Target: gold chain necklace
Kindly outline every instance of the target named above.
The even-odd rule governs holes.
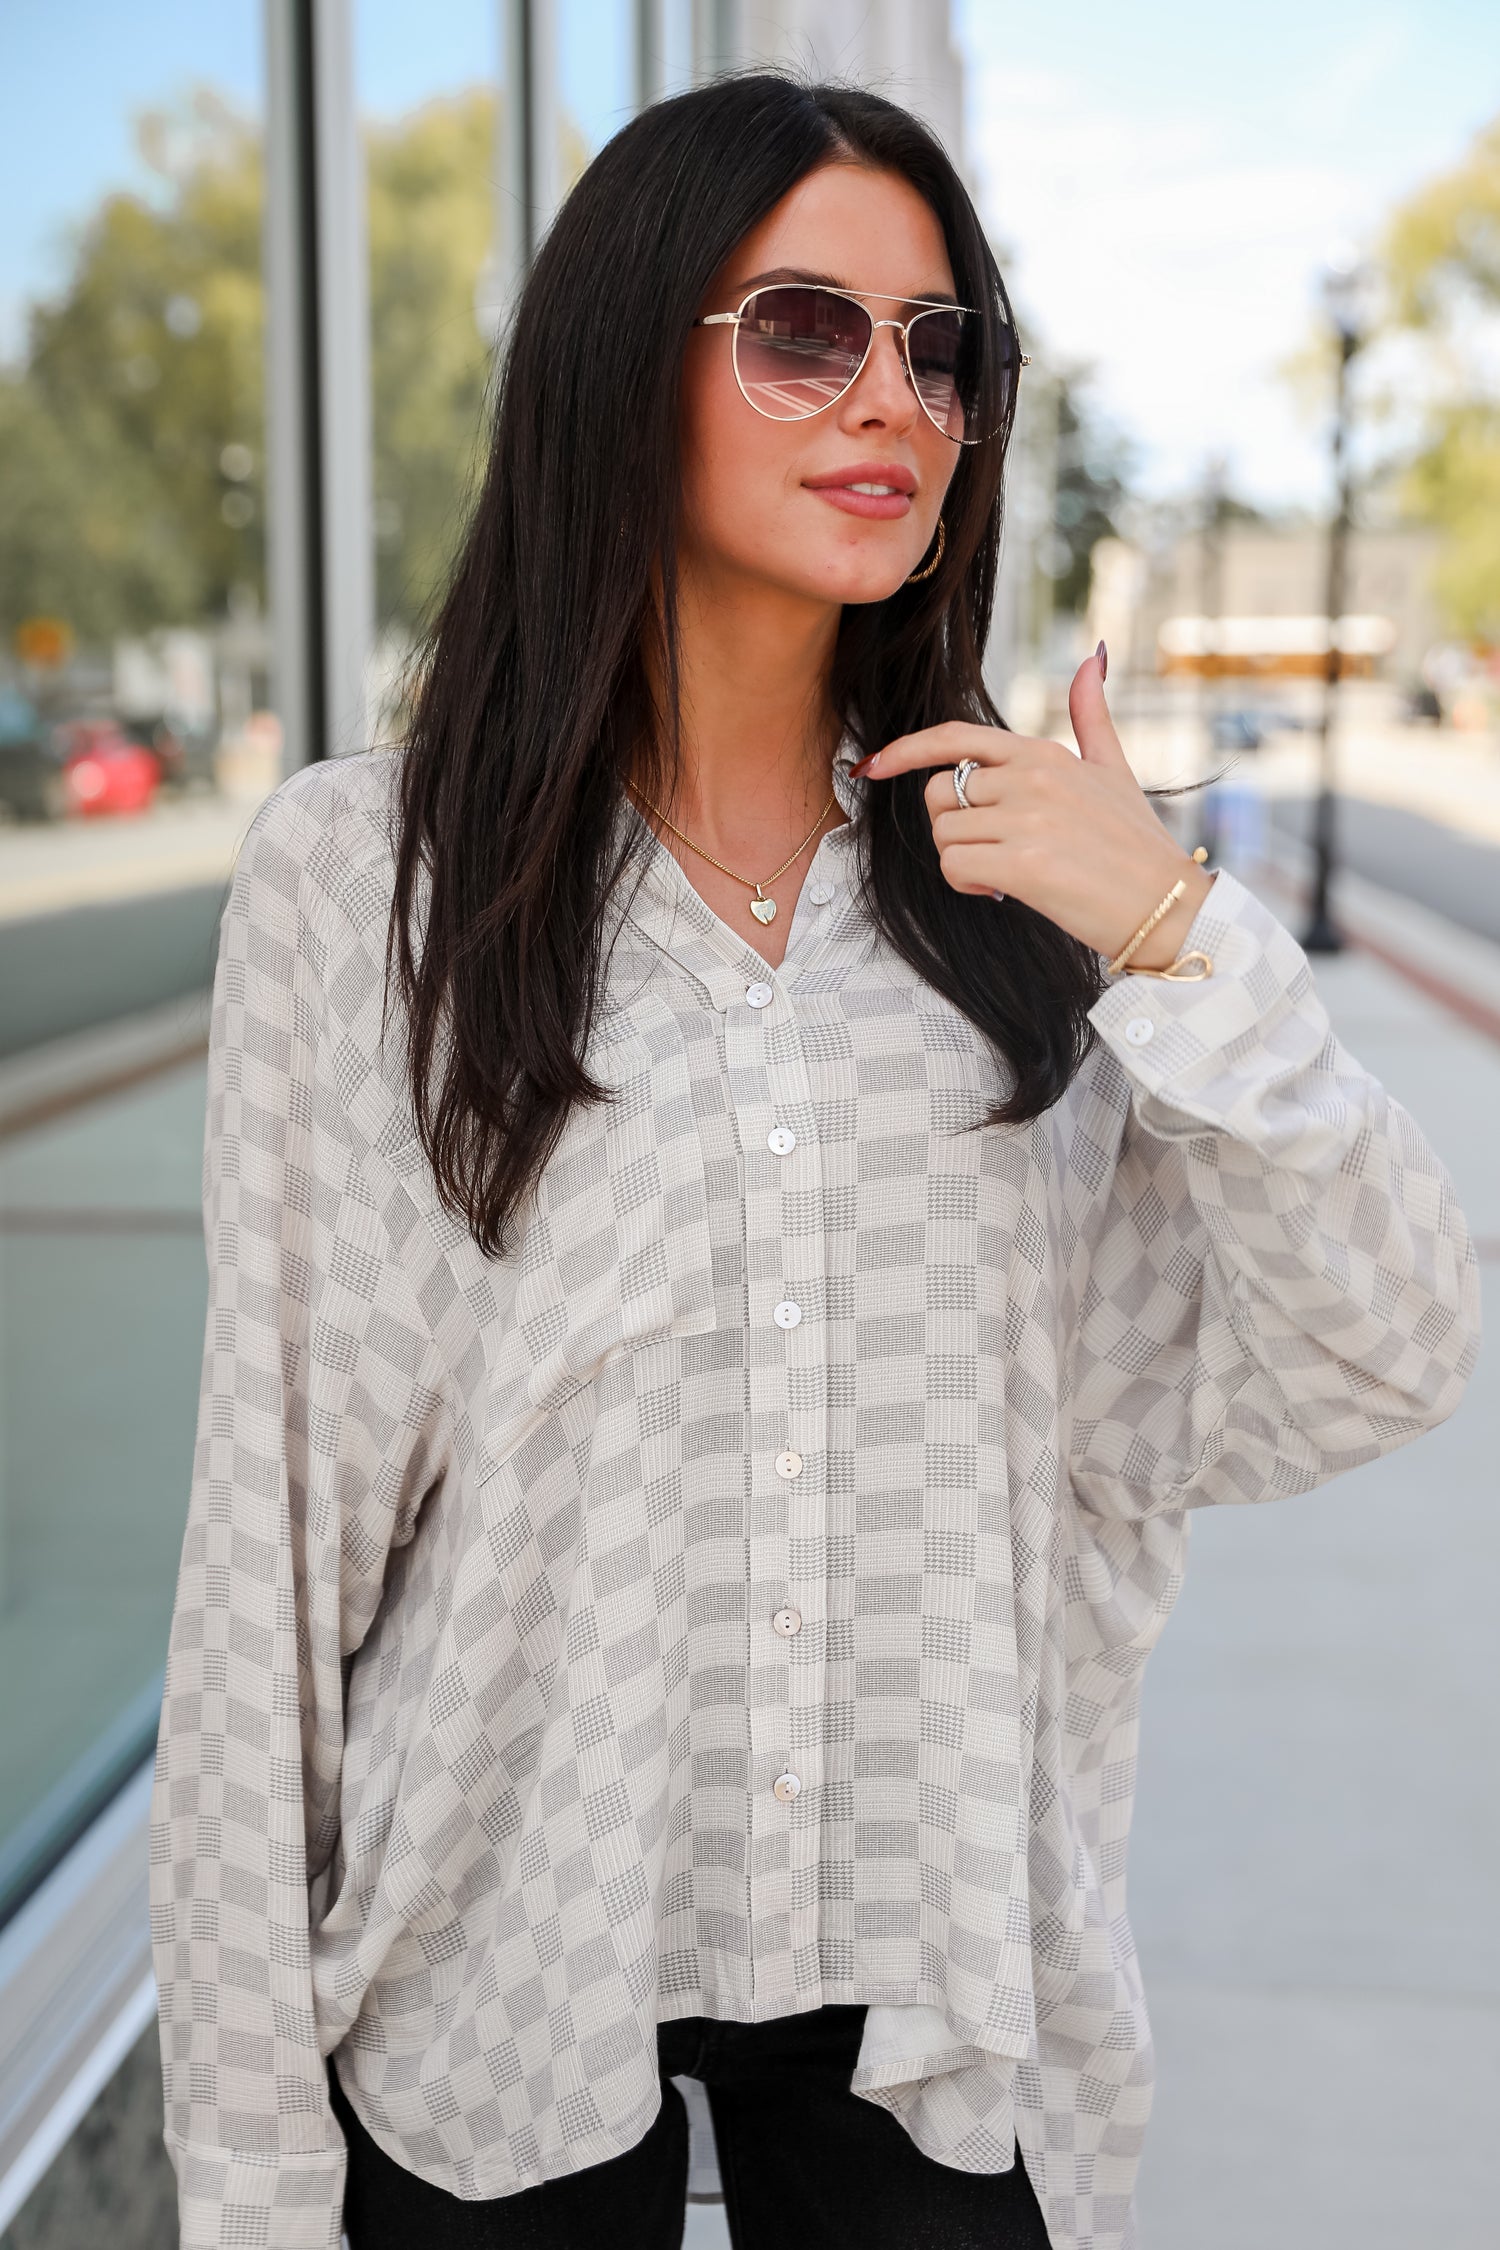
[[[733,870],[697,844],[679,828],[634,784],[628,784],[632,792],[663,825],[692,851],[726,875],[754,890],[756,895],[748,902],[750,914],[762,925],[768,925],[776,918],[777,908],[775,900],[765,896],[764,886],[779,879],[803,853],[816,835],[834,806],[837,792],[833,790],[814,824],[802,841],[777,870],[758,882]]]

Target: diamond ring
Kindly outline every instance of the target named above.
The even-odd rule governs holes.
[[[960,762],[954,770],[953,777],[959,807],[965,810],[972,809],[966,790],[968,777],[979,768],[980,761],[970,758]]]

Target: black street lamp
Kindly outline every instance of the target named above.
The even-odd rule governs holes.
[[[1345,609],[1348,543],[1352,517],[1352,481],[1349,463],[1349,367],[1366,336],[1364,311],[1370,274],[1354,257],[1332,262],[1323,279],[1324,302],[1339,345],[1331,445],[1335,506],[1329,529],[1325,604],[1328,628],[1319,747],[1319,786],[1315,804],[1312,842],[1314,862],[1309,921],[1301,943],[1308,953],[1331,954],[1341,950],[1344,940],[1332,916],[1330,892],[1336,857],[1335,735],[1343,654],[1337,633]]]

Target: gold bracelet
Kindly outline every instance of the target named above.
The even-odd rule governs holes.
[[[1195,950],[1180,955],[1170,964],[1161,968],[1134,967],[1126,970],[1127,974],[1179,981],[1202,981],[1213,974],[1213,958],[1203,951]]]
[[[1119,954],[1107,964],[1107,974],[1114,975],[1120,972],[1145,940],[1186,891],[1185,878],[1179,878],[1159,904],[1141,925]]]
[[[1114,959],[1108,963],[1106,974],[1117,975],[1131,959],[1140,946],[1186,891],[1185,877],[1179,879]],[[1200,844],[1192,854],[1194,863],[1200,865],[1208,858],[1207,849]],[[1171,972],[1142,970],[1136,973],[1162,975]],[[1197,973],[1201,976],[1211,973],[1212,965],[1209,961],[1208,968]],[[1195,958],[1207,960],[1207,956],[1181,956],[1183,960]],[[1171,966],[1174,970],[1179,965],[1175,962]]]

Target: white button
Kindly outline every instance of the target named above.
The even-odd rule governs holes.
[[[789,1769],[778,1776],[772,1785],[774,1795],[784,1803],[796,1798],[800,1793],[802,1785],[799,1776]]]
[[[745,996],[748,1005],[756,1009],[761,1009],[771,1004],[774,996],[773,988],[766,982],[755,982],[748,986]]]
[[[777,1126],[772,1129],[767,1138],[767,1146],[772,1153],[780,1157],[790,1154],[796,1146],[796,1136],[790,1129],[783,1126]]]
[[[783,1300],[774,1307],[773,1318],[778,1326],[785,1330],[794,1329],[802,1320],[802,1310],[799,1304],[790,1300]]]
[[[800,1476],[804,1467],[803,1459],[799,1452],[789,1448],[779,1453],[775,1460],[776,1473],[785,1480],[792,1480]]]
[[[809,885],[808,895],[813,905],[821,907],[830,903],[834,894],[832,886],[820,879]]]
[[[1152,1019],[1143,1016],[1130,1019],[1125,1026],[1125,1036],[1128,1042],[1138,1047],[1146,1044],[1153,1038],[1155,1026]]]

